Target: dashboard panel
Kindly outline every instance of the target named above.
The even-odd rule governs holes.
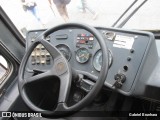
[[[154,38],[152,34],[146,32],[142,32],[130,31],[107,28],[103,28],[99,27],[100,28],[96,28],[100,33],[102,35],[109,50],[109,68],[108,75],[106,79],[104,84],[108,87],[116,90],[124,94],[129,95],[134,91],[134,87],[139,79],[140,72],[144,70],[143,66],[147,60],[158,59]],[[71,28],[69,29],[63,29],[50,34],[45,39],[53,45],[57,47],[66,58],[70,64],[72,68],[82,72],[84,74],[86,74],[92,78],[96,81],[99,75],[102,63],[102,55],[100,46],[97,40],[92,34],[87,31],[82,29]],[[27,70],[31,73],[33,69],[40,70],[46,70],[51,68],[53,63],[52,62],[52,58],[42,45],[38,45],[32,53],[27,66]],[[26,43],[27,47],[25,48],[28,49],[29,47],[36,38],[45,31],[43,30],[34,30],[28,32]],[[151,57],[146,55],[151,51],[155,53]]]

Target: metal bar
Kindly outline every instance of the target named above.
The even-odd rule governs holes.
[[[123,21],[121,23],[118,27],[118,28],[122,28],[128,21],[141,7],[149,0],[144,0],[131,14]]]
[[[124,12],[116,21],[112,26],[112,27],[116,27],[115,26],[121,19],[133,6],[138,0],[135,0]]]

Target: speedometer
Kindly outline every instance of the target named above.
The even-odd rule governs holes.
[[[94,56],[93,61],[93,65],[96,70],[99,71],[101,70],[102,62],[102,51],[100,50],[98,50]],[[109,67],[110,67],[112,63],[112,58],[113,60],[112,55],[110,49],[109,51]]]

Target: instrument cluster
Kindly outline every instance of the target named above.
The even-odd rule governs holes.
[[[94,47],[95,37],[91,34],[81,33],[80,35],[79,32],[76,36],[76,42],[75,46],[76,46],[75,56],[72,57],[75,57],[77,62],[81,64],[86,64],[84,63],[88,64],[87,63],[91,58],[92,62],[92,65],[96,71],[100,72],[102,64],[102,53],[101,49],[97,49],[96,52],[95,50]],[[60,44],[56,46],[68,61],[69,61],[72,55],[72,53],[70,49],[67,45],[63,44]],[[113,57],[111,52],[109,49],[109,67],[111,66],[113,59]],[[94,51],[95,51],[94,53],[93,51]]]

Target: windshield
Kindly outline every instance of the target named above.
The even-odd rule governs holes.
[[[89,24],[95,26],[111,27],[115,22],[124,12],[134,1],[135,0],[1,0],[1,5],[4,10],[18,29],[24,36],[28,30],[37,29],[46,29],[62,23],[69,22],[79,22]],[[151,30],[159,29],[160,27],[159,20],[160,22],[160,0],[148,0],[131,18],[123,27],[129,29],[146,29],[144,30],[153,29]],[[140,3],[144,1],[145,0],[138,0],[125,16],[120,22],[128,16]],[[59,1],[63,1],[62,3]]]

